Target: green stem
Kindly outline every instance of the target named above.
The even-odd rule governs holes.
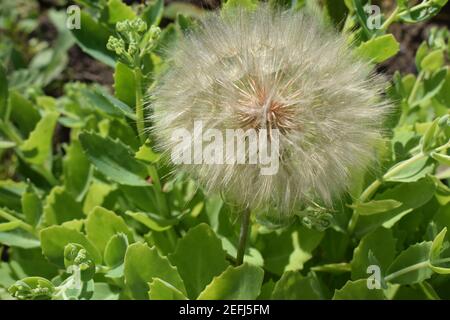
[[[55,177],[51,171],[42,166],[34,166],[33,164],[32,168],[43,176],[47,181],[50,185],[54,186],[58,184],[59,183],[57,178]]]
[[[389,17],[382,25],[380,29],[385,31],[392,23],[396,21],[397,17],[398,17],[399,7],[396,7]]]
[[[145,143],[145,132],[144,109],[144,100],[142,94],[142,70],[137,66],[134,70],[134,75],[136,90],[136,125],[139,137],[142,144]],[[162,191],[161,184],[158,174],[154,166],[149,166],[149,173],[152,178],[156,188],[156,197],[158,205],[162,212],[164,216],[168,218],[171,217],[169,209],[167,205],[167,201]],[[177,237],[173,229],[170,229],[165,232],[172,246],[176,247]],[[140,66],[139,58],[135,63],[135,65]]]
[[[402,15],[409,14],[413,9],[416,10],[428,7],[430,5],[430,1],[425,1],[413,7],[402,11],[397,14],[397,17],[401,17]]]
[[[398,277],[413,271],[424,268],[424,267],[428,267],[429,263],[429,261],[427,260],[407,267],[399,270],[390,274],[385,277],[385,281],[388,282]]]
[[[357,201],[357,203],[363,203],[370,199],[373,195],[378,189],[381,185],[382,183],[381,179],[376,179],[373,183],[366,188]],[[353,233],[359,218],[359,214],[354,210],[347,229],[348,233],[351,234]]]
[[[11,222],[15,221],[19,221],[20,223],[19,227],[28,232],[34,235],[36,235],[35,229],[30,225],[12,215],[5,211],[1,209],[0,210],[0,217],[1,217]]]
[[[240,234],[239,239],[239,243],[237,251],[236,261],[236,265],[240,265],[243,263],[246,246],[247,239],[249,231],[250,221],[250,217],[251,211],[247,208],[242,212],[241,221]]]
[[[141,142],[142,143],[146,142],[145,141],[145,137],[144,132],[145,128],[144,121],[144,109],[143,105],[142,84],[142,73],[139,67],[134,68],[135,82],[135,96],[136,100],[135,107],[137,126],[138,135]]]
[[[407,267],[399,270],[388,275],[384,278],[386,282],[390,281],[398,277],[413,271],[428,267],[430,265],[430,261],[426,259],[426,261],[421,262]],[[450,258],[443,258],[445,259],[440,259],[435,261],[434,263],[437,264],[443,263],[450,262]]]
[[[424,282],[421,282],[417,284],[418,286],[429,300],[440,300],[440,299],[433,290],[425,286]]]
[[[0,120],[0,129],[8,138],[9,139],[14,142],[18,145],[22,144],[23,141],[21,137],[16,133],[14,129],[11,125],[9,121],[4,121]]]
[[[424,72],[422,70],[420,73],[419,71],[418,77],[417,77],[411,92],[407,101],[409,106],[411,106],[414,101],[417,94],[417,91],[424,76]]]

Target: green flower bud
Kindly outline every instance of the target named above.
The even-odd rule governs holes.
[[[131,22],[131,26],[133,30],[139,33],[144,33],[147,29],[147,25],[142,19],[138,18]]]
[[[138,46],[136,42],[134,41],[132,41],[129,45],[128,49],[128,53],[132,56],[138,52]]]
[[[14,284],[8,289],[9,293],[15,298],[22,300],[44,300],[51,299],[55,289],[54,285],[48,280],[44,278],[38,277],[29,277],[18,281]]]
[[[150,32],[151,36],[151,39],[155,39],[159,38],[159,37],[161,33],[161,29],[158,27],[154,25],[152,25],[149,32]]]
[[[122,55],[125,51],[125,44],[123,40],[121,39],[116,38],[112,36],[110,36],[107,43],[107,49],[111,51],[113,51],[118,55]]]
[[[89,254],[84,247],[78,244],[73,243],[69,243],[64,250],[64,264],[70,273],[73,269],[75,267],[79,268],[81,272],[81,281],[88,281],[94,277],[95,271],[95,264],[91,258]]]
[[[119,32],[124,32],[129,31],[129,24],[128,20],[124,20],[126,21],[121,21],[116,24],[116,30]]]

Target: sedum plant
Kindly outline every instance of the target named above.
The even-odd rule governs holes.
[[[414,61],[417,74],[377,75],[371,70],[398,53],[400,46],[388,26],[426,21],[439,13],[446,1],[426,0],[414,5],[398,0],[392,12],[379,14],[380,28],[368,28],[375,17],[367,14],[368,1],[271,1],[263,7],[255,1],[228,0],[216,15],[191,6],[164,5],[162,0],[129,6],[119,0],[79,1],[81,29],[65,29],[64,13],[53,8],[48,14],[56,28],[58,41],[48,49],[47,57],[29,49],[18,62],[18,31],[7,33],[0,45],[0,119],[0,299],[434,299],[449,299],[450,263],[447,229],[450,225],[449,112],[450,101],[449,34],[447,28],[432,28],[418,49]],[[174,166],[167,161],[171,131],[190,124],[197,115],[208,125],[280,129],[282,153],[279,176],[258,176],[255,167]],[[98,62],[114,69],[113,87],[72,81],[61,83],[61,93],[49,95],[66,69],[69,48],[75,45]],[[13,18],[19,16],[20,5],[15,13],[1,13],[0,29],[14,28]],[[270,113],[250,112],[262,104]],[[27,48],[35,48],[35,43],[21,43]]]

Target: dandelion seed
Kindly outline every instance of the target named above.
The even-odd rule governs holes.
[[[201,21],[200,27],[181,39],[169,53],[169,67],[151,93],[153,130],[158,139],[160,148],[169,153],[176,145],[170,138],[174,131],[181,128],[191,130],[195,121],[201,120],[206,128],[213,128],[224,132],[228,129],[268,129],[268,144],[271,145],[270,130],[278,129],[280,133],[278,155],[279,164],[278,173],[271,175],[260,175],[261,164],[182,164],[178,167],[194,176],[210,192],[220,192],[237,203],[252,208],[274,208],[282,214],[288,215],[303,206],[315,203],[330,205],[347,190],[354,171],[368,169],[374,158],[374,147],[382,132],[382,122],[389,109],[389,104],[380,94],[386,84],[382,78],[374,74],[370,65],[356,57],[349,46],[345,37],[305,13],[274,11],[265,6],[252,11],[239,10],[231,14],[212,14]]]

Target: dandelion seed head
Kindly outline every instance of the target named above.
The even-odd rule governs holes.
[[[373,72],[372,66],[356,57],[347,41],[346,37],[307,14],[289,11],[276,11],[264,6],[253,11],[237,10],[233,14],[213,13],[202,20],[199,27],[178,41],[169,53],[169,66],[151,93],[153,131],[162,150],[170,152],[176,143],[170,139],[173,132],[180,128],[192,129],[194,121],[201,120],[206,128],[216,128],[223,132],[227,129],[278,129],[280,133],[279,144],[279,168],[275,175],[260,175],[261,164],[199,164],[179,165],[180,169],[187,171],[201,183],[207,192],[220,192],[237,203],[254,208],[276,208],[281,214],[290,215],[301,206],[316,203],[329,205],[347,191],[353,172],[368,169],[373,162],[375,145],[382,135],[382,123],[391,106],[382,96],[385,80]]]

